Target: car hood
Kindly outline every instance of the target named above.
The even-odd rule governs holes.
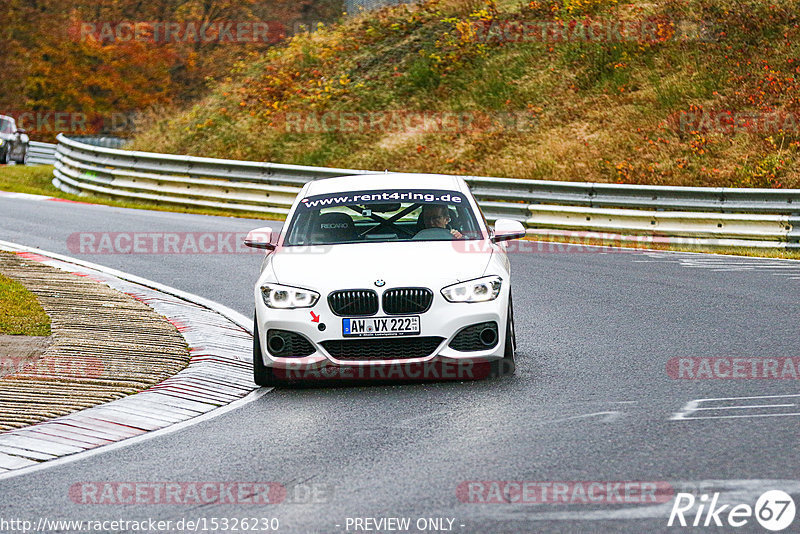
[[[433,241],[429,242],[367,243],[307,247],[286,247],[272,254],[270,264],[277,283],[310,288],[330,289],[341,288],[374,288],[376,280],[384,280],[387,287],[410,286],[441,287],[445,285],[483,276],[492,254],[491,247],[479,246],[474,242]],[[476,244],[473,248],[468,243]]]

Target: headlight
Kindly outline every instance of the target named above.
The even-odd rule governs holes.
[[[489,276],[448,286],[441,290],[442,295],[450,302],[481,302],[490,301],[496,299],[499,294],[502,283],[502,278],[498,276]]]
[[[4,143],[4,141],[1,137],[0,139],[0,145],[1,147]]]
[[[261,287],[262,296],[265,304],[271,308],[287,309],[313,307],[320,297],[319,293],[313,291],[300,288],[269,283]]]

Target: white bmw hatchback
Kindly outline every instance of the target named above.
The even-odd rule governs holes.
[[[463,379],[513,373],[515,345],[509,262],[504,242],[526,235],[521,222],[498,219],[494,228],[489,227],[464,179],[450,176],[411,174],[382,174],[340,177],[309,182],[300,191],[279,234],[266,227],[251,231],[245,243],[249,246],[268,250],[255,288],[254,379],[258,385],[284,385],[321,379],[420,380]]]

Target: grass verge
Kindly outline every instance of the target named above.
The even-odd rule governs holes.
[[[0,334],[32,336],[50,336],[50,319],[42,308],[34,294],[29,291],[20,283],[0,274]]]

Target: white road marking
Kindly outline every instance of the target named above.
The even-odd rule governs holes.
[[[800,394],[787,394],[785,395],[777,395],[697,399],[690,401],[684,405],[682,409],[671,416],[670,420],[720,419],[766,417],[793,416],[800,416],[800,412],[783,412],[773,413],[774,409],[781,408],[789,408],[799,406],[795,403],[789,404],[749,404],[728,406],[724,405],[718,406],[709,406],[708,403],[732,401],[747,401],[773,399],[792,399],[800,397]],[[723,410],[726,409],[758,409],[766,411],[766,413],[745,414],[737,415],[713,415],[696,416],[692,414],[703,411]]]
[[[613,422],[622,417],[623,413],[618,411],[602,411],[586,414],[576,415],[558,419],[547,419],[536,421],[532,421],[531,424],[538,425],[543,425],[567,422],[575,420],[584,419],[601,416],[600,422],[607,423]],[[450,412],[442,411],[419,415],[403,419],[396,424],[391,425],[394,428],[404,428],[415,429],[420,427],[409,424],[417,421],[447,416]],[[634,404],[636,401],[592,401],[588,404]],[[363,429],[355,432],[367,434],[377,432],[383,432],[383,428]]]
[[[36,200],[48,200],[54,197],[51,197],[42,195],[23,193],[14,192],[0,191],[0,198],[11,198],[15,199]]]
[[[718,419],[750,418],[759,417],[773,417],[796,416],[800,416],[800,412],[796,412],[794,413],[764,414],[739,415],[709,416],[703,416],[687,417],[681,418],[685,420]]]
[[[540,421],[534,423],[537,424],[548,424],[566,422],[574,420],[590,418],[600,416],[604,416],[601,420],[601,422],[613,422],[621,417],[622,413],[617,411],[604,411],[602,412],[598,412],[567,417],[559,419]]]
[[[637,259],[631,261],[636,262],[667,263],[677,264],[682,267],[694,269],[703,269],[713,272],[737,272],[748,271],[763,272],[772,276],[782,276],[791,280],[800,279],[800,260],[777,258],[758,258],[727,255],[717,255],[698,253],[679,253],[667,251],[662,252],[648,252],[641,254],[651,259]]]
[[[791,407],[796,405],[794,404],[775,404],[773,405],[761,405],[739,406],[727,406],[719,407],[699,408],[695,408],[694,411],[709,410],[715,410],[738,409],[743,409],[762,408],[769,407],[767,408],[776,407]]]

